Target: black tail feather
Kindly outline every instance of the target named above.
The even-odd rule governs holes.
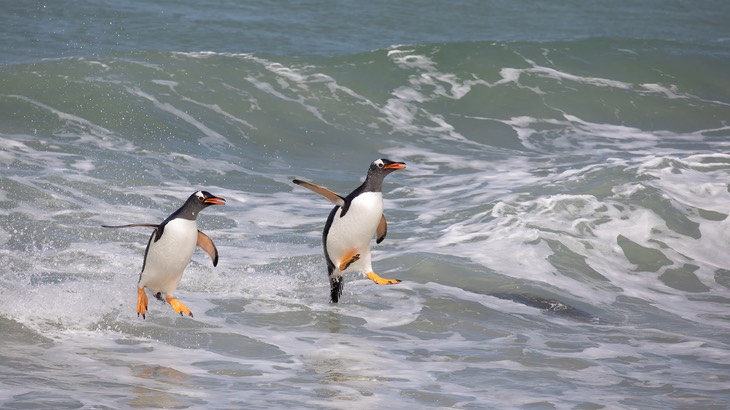
[[[344,285],[344,280],[343,276],[330,276],[330,287],[331,285],[330,294],[331,299],[329,303],[338,303],[339,300],[342,294],[343,289]]]

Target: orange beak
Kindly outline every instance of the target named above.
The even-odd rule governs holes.
[[[393,169],[395,170],[407,168],[404,162],[395,162],[384,166],[383,168],[386,169]]]
[[[225,199],[217,197],[212,197],[204,200],[204,203],[212,205],[224,205],[226,201],[225,200]]]

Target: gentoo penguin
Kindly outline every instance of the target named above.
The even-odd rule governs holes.
[[[147,227],[154,229],[146,248],[142,270],[138,281],[137,314],[146,317],[148,299],[144,289],[147,288],[157,299],[168,302],[175,311],[181,315],[186,314],[192,317],[192,311],[174,297],[174,293],[181,279],[185,268],[191,260],[196,245],[209,254],[213,262],[213,266],[217,266],[218,258],[218,252],[212,240],[202,232],[197,229],[197,214],[210,205],[225,205],[225,199],[214,196],[206,191],[197,191],[188,198],[183,206],[170,215],[160,225],[150,224],[134,224],[115,226],[101,225],[108,228]]]
[[[365,181],[347,196],[343,197],[321,186],[294,178],[293,183],[309,189],[325,197],[336,205],[329,214],[322,235],[323,245],[330,283],[330,303],[337,303],[341,296],[344,284],[343,277],[344,272],[361,272],[374,282],[381,285],[399,283],[400,280],[382,278],[373,271],[371,261],[370,242],[373,236],[377,233],[377,243],[382,242],[387,232],[387,223],[383,213],[382,184],[385,177],[393,171],[405,168],[405,163],[392,161],[387,159],[376,159],[369,167]]]

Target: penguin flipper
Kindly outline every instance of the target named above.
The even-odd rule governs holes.
[[[382,214],[381,219],[376,231],[377,235],[376,243],[380,243],[385,239],[387,232],[387,223],[386,219],[384,215],[383,216]]]
[[[120,228],[141,227],[146,227],[156,229],[157,229],[161,226],[158,224],[128,224],[126,225],[101,225],[102,227],[107,228],[116,228],[114,229]]]
[[[137,224],[115,225],[101,225],[102,227],[109,228],[122,228],[139,227],[143,227],[152,228],[156,230],[156,232],[152,234],[155,236],[155,242],[161,238],[164,228],[164,223],[162,224]]]
[[[206,235],[202,232],[198,230],[197,246],[204,250],[211,258],[213,263],[213,267],[217,266],[218,260],[218,252],[216,247],[212,240]]]
[[[297,179],[294,179],[292,182],[296,184],[312,190],[312,191],[321,195],[329,200],[333,203],[340,206],[345,206],[345,199],[341,196],[334,192],[324,187],[308,182]]]

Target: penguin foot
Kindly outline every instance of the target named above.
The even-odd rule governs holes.
[[[146,317],[148,302],[148,298],[145,292],[144,288],[138,288],[137,309],[138,318],[141,313],[144,320]]]
[[[381,285],[385,285],[396,284],[401,282],[401,280],[397,279],[392,279],[384,278],[378,275],[374,272],[368,272],[366,275],[368,278],[377,284]]]
[[[167,297],[165,300],[170,304],[173,309],[174,310],[182,316],[185,314],[190,315],[188,316],[193,317],[193,315],[189,308],[188,308],[181,302],[177,299],[173,297]]]
[[[353,263],[360,259],[360,254],[354,254],[340,263],[339,268],[340,272],[345,270]]]

